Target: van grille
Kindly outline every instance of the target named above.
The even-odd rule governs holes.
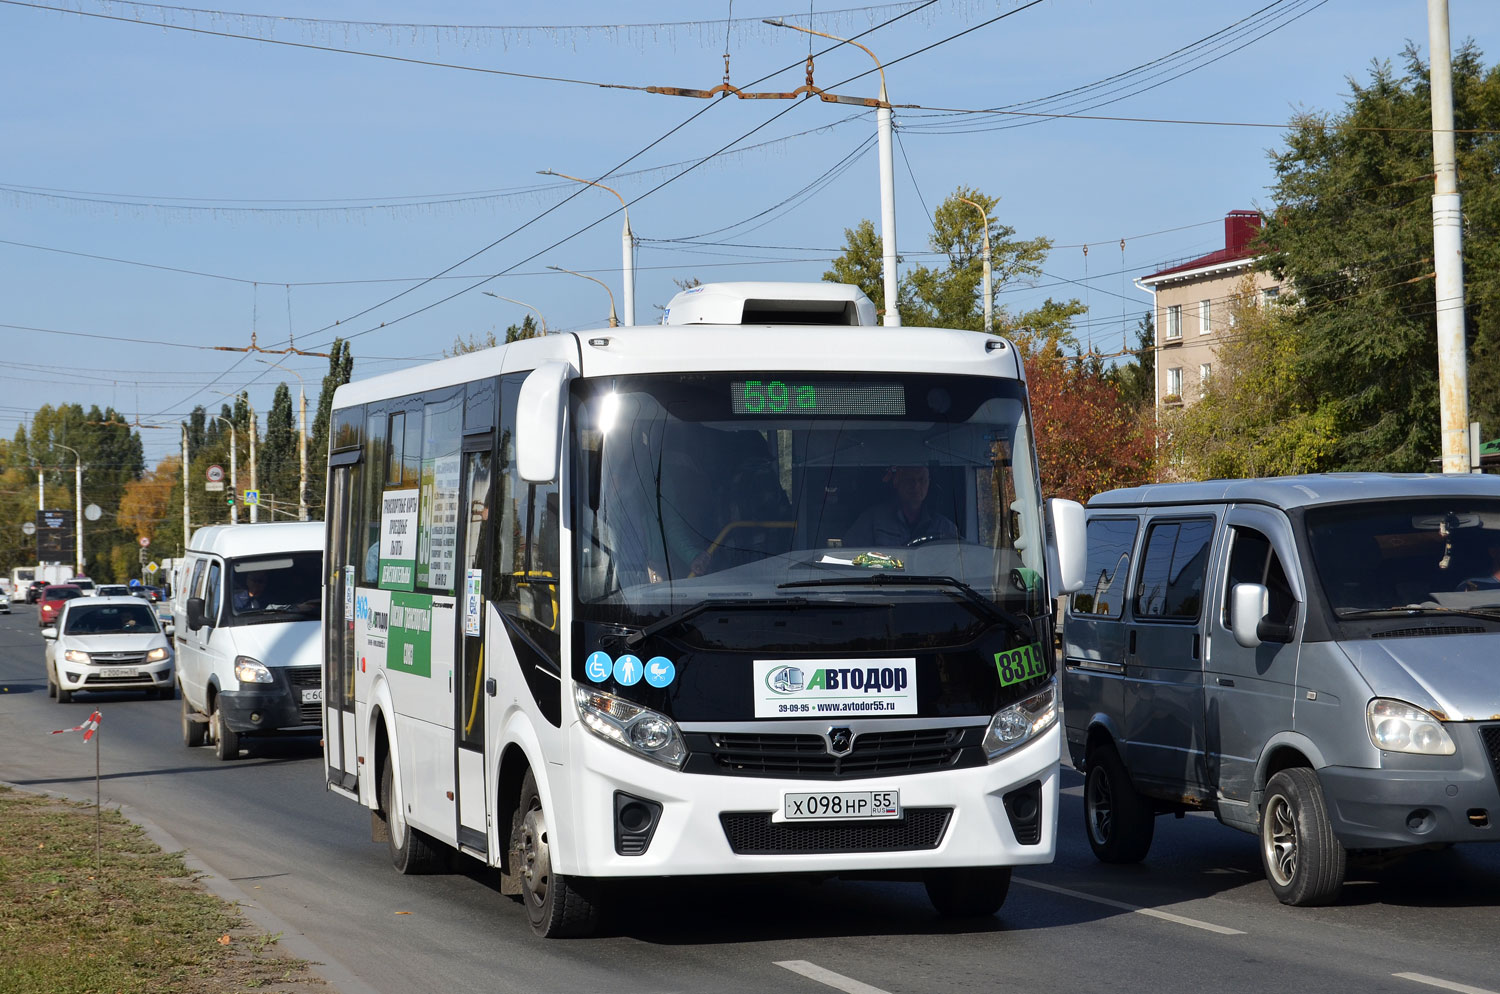
[[[952,808],[907,808],[901,819],[851,822],[774,823],[769,812],[722,813],[719,819],[734,853],[749,855],[816,854],[934,850],[941,842],[951,817]]]
[[[819,779],[849,779],[879,775],[897,775],[983,764],[983,754],[977,747],[980,728],[957,727],[862,733],[855,737],[848,754],[831,756],[823,736],[811,734],[697,732],[689,735],[689,746],[695,755],[706,753],[711,764],[696,764],[692,771],[744,776],[786,776]]]
[[[1428,627],[1411,627],[1373,633],[1370,637],[1374,639],[1389,638],[1420,637],[1431,637],[1453,635],[1484,634],[1490,629],[1478,626],[1430,626]]]
[[[301,702],[301,690],[319,688],[322,684],[322,674],[321,667],[303,667],[289,668],[285,671],[292,690],[294,702],[298,705],[300,719],[307,725],[319,725],[322,721],[322,704],[318,702]]]

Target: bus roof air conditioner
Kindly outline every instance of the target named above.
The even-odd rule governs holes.
[[[829,283],[756,282],[705,283],[678,293],[669,303],[663,323],[669,325],[819,325],[876,326],[875,305],[857,286]]]

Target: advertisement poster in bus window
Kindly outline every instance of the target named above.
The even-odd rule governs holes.
[[[382,589],[411,591],[414,587],[419,493],[418,489],[385,491],[381,497],[381,523],[379,553],[379,585]]]
[[[431,643],[433,597],[429,595],[392,592],[388,625],[386,665],[389,672],[400,672],[422,677],[430,677],[432,660]]]
[[[460,471],[460,458],[456,454],[433,459],[424,470],[422,491],[417,582],[419,586],[448,591],[454,590],[457,549]]]

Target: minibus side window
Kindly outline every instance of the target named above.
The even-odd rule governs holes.
[[[1119,618],[1123,612],[1126,581],[1129,574],[1130,557],[1137,531],[1137,521],[1133,518],[1096,518],[1087,524],[1087,564],[1084,587],[1072,595],[1072,609],[1074,613]]]

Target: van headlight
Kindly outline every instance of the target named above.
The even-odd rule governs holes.
[[[1456,746],[1440,722],[1429,712],[1398,700],[1375,698],[1367,706],[1367,729],[1372,743],[1381,751],[1444,756],[1456,753]]]
[[[659,713],[600,690],[575,686],[575,699],[584,724],[594,734],[622,748],[675,769],[680,768],[687,755],[686,745],[675,722]]]
[[[237,679],[242,683],[271,683],[275,681],[267,668],[259,661],[251,657],[241,655],[235,657],[234,670]]]
[[[982,740],[988,759],[993,760],[1035,738],[1056,723],[1058,715],[1055,677],[1036,693],[998,712],[992,718]]]

